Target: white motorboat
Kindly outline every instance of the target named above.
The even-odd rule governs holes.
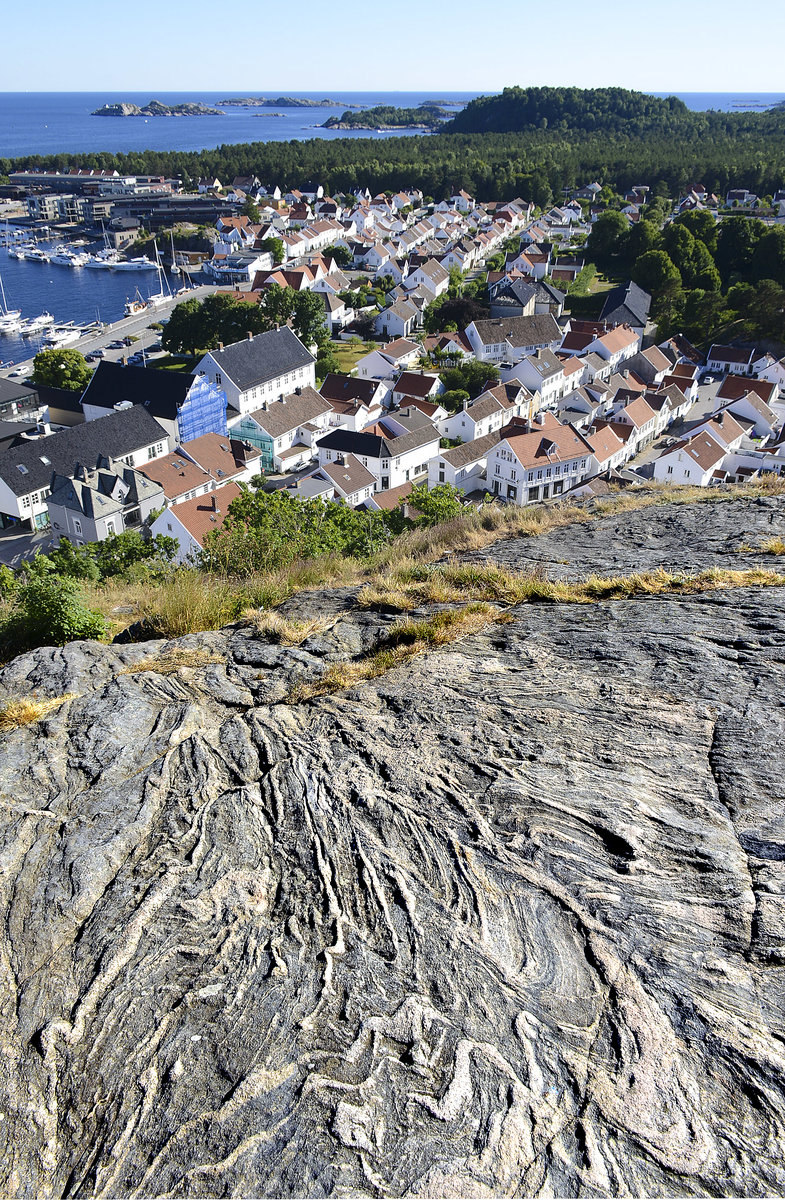
[[[73,252],[65,248],[59,248],[50,255],[49,261],[54,265],[73,266],[75,256]]]
[[[23,337],[35,336],[55,324],[55,320],[52,314],[45,312],[38,316],[27,320],[22,323],[21,330]]]
[[[156,270],[156,264],[143,255],[132,259],[117,262],[112,265],[112,269],[118,271],[137,271]]]
[[[45,336],[43,340],[47,347],[52,348],[60,348],[71,344],[79,340],[82,335],[81,329],[72,325],[58,325],[51,329]]]
[[[45,263],[49,263],[50,257],[45,251],[37,247],[23,249],[21,256],[24,260],[31,261],[35,261]]]

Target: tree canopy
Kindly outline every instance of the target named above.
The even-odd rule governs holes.
[[[34,358],[33,366],[32,383],[78,392],[82,392],[90,381],[93,372],[81,352],[70,348],[41,350]]]

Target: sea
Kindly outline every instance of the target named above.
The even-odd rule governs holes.
[[[328,107],[310,108],[284,106],[257,109],[221,104],[222,100],[266,93],[238,91],[234,92],[120,93],[96,92],[40,93],[0,93],[0,158],[37,154],[139,151],[145,149],[199,151],[223,144],[344,137],[380,138],[391,135],[383,131],[326,130],[319,127],[329,116],[340,115],[350,107],[369,108],[380,104],[412,108],[426,101],[442,103],[450,112],[457,112],[479,92],[330,92],[326,97],[335,102]],[[144,297],[159,289],[156,273],[118,274],[11,259],[0,247],[0,272],[9,308],[20,308],[25,318],[49,311],[59,321],[92,322],[117,320],[137,287]],[[129,118],[92,116],[92,111],[103,105],[128,101],[143,106],[153,98],[167,104],[199,101],[222,110],[223,116]],[[785,100],[785,93],[661,93],[655,95],[677,95],[691,110],[747,111],[764,110]],[[0,362],[4,366],[30,357],[39,347],[32,340],[0,335]],[[322,100],[325,94],[292,90],[289,94],[303,99]]]

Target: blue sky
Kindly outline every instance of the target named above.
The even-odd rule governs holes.
[[[498,6],[470,0],[394,0],[393,4],[352,0],[330,5],[321,0],[298,0],[291,7],[238,0],[228,5],[193,0],[185,6],[166,0],[138,0],[124,7],[86,0],[64,9],[61,0],[40,0],[33,10],[11,4],[3,17],[1,90],[13,91],[200,91],[224,90],[269,94],[280,91],[383,91],[404,90],[497,91],[508,84],[616,85],[652,91],[767,92],[785,89],[781,50],[785,40],[785,11],[780,0],[761,0],[741,11],[736,0],[664,0],[646,6],[601,0],[559,0],[538,4],[530,0]]]

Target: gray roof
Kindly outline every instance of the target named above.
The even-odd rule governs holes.
[[[275,401],[266,409],[259,409],[251,414],[254,421],[272,438],[278,437],[327,412],[333,412],[331,404],[311,387],[305,387],[300,391],[285,396],[283,400]]]
[[[440,458],[457,468],[463,467],[475,462],[486,455],[501,439],[501,433],[496,431],[474,440],[462,444],[440,453]]]
[[[429,421],[428,426],[414,430],[396,437],[361,432],[357,433],[346,429],[335,429],[319,440],[317,446],[371,458],[391,458],[439,439],[439,433]]]
[[[600,315],[601,320],[613,321],[643,327],[647,323],[652,296],[630,280],[627,284],[620,285],[608,292]]]
[[[100,457],[122,459],[140,449],[167,438],[164,430],[144,407],[135,406],[126,410],[111,413],[100,419],[77,425],[46,437],[20,441],[15,445],[0,451],[0,477],[17,497],[50,486],[54,474],[72,477],[78,465],[94,466]]]
[[[156,501],[165,499],[162,486],[149,480],[141,473],[118,461],[106,458],[99,458],[97,467],[93,471],[80,466],[76,478],[69,478],[59,475],[54,476],[49,502],[54,505],[78,512],[94,520],[111,516],[143,500]]]
[[[314,363],[314,357],[287,325],[276,330],[272,330],[238,342],[219,350],[212,350],[211,354],[221,371],[242,391],[291,371]]]
[[[37,386],[3,377],[0,380],[0,405],[15,402],[25,407],[36,407],[39,402],[37,394]]]
[[[180,409],[184,403],[195,380],[193,375],[180,372],[125,365],[120,362],[100,361],[82,397],[82,403],[113,410],[118,403],[125,402],[144,406],[152,416],[169,421],[176,421]]]
[[[547,313],[530,316],[512,317],[475,321],[475,326],[480,339],[484,345],[499,343],[509,340],[513,347],[545,345],[561,340],[562,332],[551,314]]]

